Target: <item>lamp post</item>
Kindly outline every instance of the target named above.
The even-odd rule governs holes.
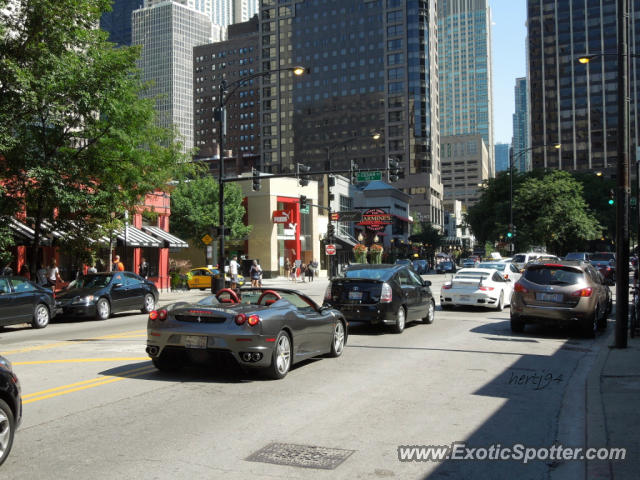
[[[513,166],[517,158],[529,152],[538,148],[544,148],[551,145],[556,149],[560,149],[561,144],[557,143],[555,144],[546,144],[529,147],[521,150],[510,156],[509,170],[510,186],[509,209],[509,232],[512,236],[510,239],[510,252],[514,254],[515,245],[515,241],[513,229],[514,229],[513,210]]]
[[[218,181],[219,191],[219,255],[218,264],[220,275],[218,279],[213,279],[211,284],[212,294],[225,287],[225,229],[224,206],[224,142],[226,134],[226,105],[228,101],[238,89],[246,82],[256,78],[283,71],[292,71],[297,77],[309,71],[304,67],[296,66],[294,67],[286,67],[257,73],[250,75],[228,84],[224,78],[219,85],[219,105],[215,112],[214,120],[216,120],[220,123],[218,143],[219,147],[219,177]],[[227,92],[230,87],[234,87],[228,94]]]

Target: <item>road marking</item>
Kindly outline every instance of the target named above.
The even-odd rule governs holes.
[[[50,364],[57,363],[73,363],[96,362],[121,361],[139,361],[148,360],[150,357],[117,357],[113,358],[88,358],[68,359],[48,360],[34,361],[12,362],[13,366],[22,365]]]
[[[14,350],[4,351],[0,352],[0,355],[11,355],[21,353],[26,353],[41,350],[50,349],[75,343],[81,343],[79,341],[67,340],[65,341],[42,345],[22,348]],[[91,341],[110,339],[125,338],[129,337],[131,338],[143,336],[141,333],[146,332],[146,329],[142,330],[138,330],[130,331],[85,339],[80,341]]]
[[[147,366],[121,372],[117,375],[109,375],[53,388],[30,394],[22,395],[23,405],[30,403],[87,389],[123,380],[129,378],[134,378],[156,370],[154,366],[146,365]]]

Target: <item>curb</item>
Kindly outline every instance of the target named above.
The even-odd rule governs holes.
[[[608,440],[606,420],[602,399],[601,388],[601,377],[602,373],[610,354],[610,345],[615,332],[614,329],[611,329],[604,341],[604,345],[599,353],[593,366],[587,377],[585,388],[585,449],[591,447],[603,447],[608,446]],[[585,460],[585,478],[590,480],[595,479],[613,478],[613,474],[610,461],[591,461]]]

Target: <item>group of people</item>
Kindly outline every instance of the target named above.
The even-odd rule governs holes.
[[[292,263],[288,258],[285,261],[285,271],[291,281],[299,281],[305,282],[306,277],[308,282],[312,282],[318,270],[319,264],[315,259],[307,264],[301,262],[298,260]]]

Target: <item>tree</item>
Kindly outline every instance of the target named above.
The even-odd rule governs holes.
[[[139,55],[139,48],[117,48],[107,41],[107,33],[95,28],[102,13],[109,8],[110,0],[14,0],[10,7],[0,8],[0,99],[0,158],[0,181],[9,197],[21,199],[15,210],[25,210],[36,232],[30,267],[35,269],[44,220],[60,230],[72,231],[77,237],[98,239],[107,229],[122,224],[117,214],[133,209],[147,193],[164,188],[168,180],[188,164],[173,131],[155,126],[154,99],[142,99],[143,86],[135,63]],[[85,242],[87,249],[98,243]]]
[[[536,245],[545,245],[550,252],[563,255],[568,251],[584,248],[585,243],[600,236],[601,228],[597,220],[588,207],[583,196],[583,186],[570,173],[560,170],[552,170],[546,172],[542,178],[531,177],[523,182],[514,198],[514,217],[518,219],[517,241],[520,248]]]
[[[218,180],[211,176],[205,175],[189,180],[180,181],[171,193],[172,229],[177,235],[187,239],[204,250],[205,246],[201,239],[206,234],[210,234],[213,227],[219,225],[219,212],[218,203],[219,195]],[[225,223],[231,230],[231,237],[242,238],[250,233],[251,227],[244,225],[243,221],[246,211],[242,202],[243,198],[242,191],[239,186],[233,183],[226,183],[224,190],[224,207]]]
[[[413,234],[408,238],[413,242],[417,242],[429,245],[429,250],[433,252],[437,250],[442,244],[442,234],[429,222],[417,222],[413,227]]]

